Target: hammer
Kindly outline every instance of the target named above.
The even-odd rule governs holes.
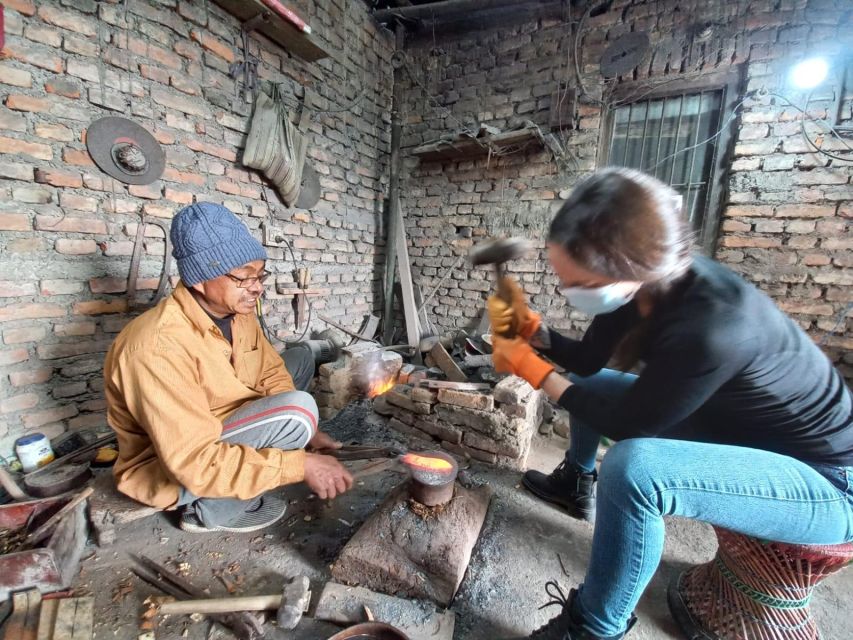
[[[304,576],[297,576],[286,584],[281,595],[265,595],[211,599],[183,600],[165,603],[159,606],[159,613],[163,615],[190,614],[196,613],[203,614],[226,613],[242,611],[254,611],[277,610],[277,623],[280,628],[291,630],[295,628],[308,606],[311,596],[309,579]]]
[[[521,257],[530,250],[531,244],[523,238],[515,237],[511,238],[497,239],[484,242],[472,247],[469,253],[469,258],[472,266],[477,266],[489,264],[494,265],[497,282],[497,295],[509,304],[511,300],[511,294],[504,281],[503,264],[508,261]],[[516,329],[511,327],[509,334],[504,337],[510,338],[514,337]]]

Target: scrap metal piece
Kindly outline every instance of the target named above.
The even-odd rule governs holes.
[[[631,71],[642,62],[650,47],[650,43],[648,35],[642,32],[630,32],[619,37],[611,43],[603,53],[600,62],[600,69],[603,76],[612,77],[623,75]]]
[[[89,126],[86,133],[86,143],[89,153],[97,166],[108,175],[126,184],[143,185],[151,184],[160,178],[165,166],[165,153],[149,131],[137,123],[122,117],[105,117],[94,121]]]

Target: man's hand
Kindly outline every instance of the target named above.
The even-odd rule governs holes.
[[[345,492],[352,487],[353,481],[352,475],[333,457],[318,454],[306,453],[304,464],[304,481],[313,492],[321,499],[331,499]]]
[[[529,341],[539,328],[541,321],[540,315],[530,310],[527,304],[524,292],[513,278],[503,277],[498,285],[500,295],[490,296],[487,301],[487,308],[493,333],[502,336],[517,335]],[[509,304],[506,299],[510,300]]]
[[[536,354],[530,344],[520,337],[509,339],[493,335],[493,363],[497,372],[510,373],[525,379],[536,389],[540,388],[545,380],[554,370],[554,366],[545,361]]]
[[[341,449],[342,443],[334,439],[326,433],[318,430],[314,437],[309,441],[308,446],[309,450],[330,449]]]

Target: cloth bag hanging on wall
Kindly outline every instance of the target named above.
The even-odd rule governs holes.
[[[243,154],[243,165],[262,172],[274,185],[287,206],[293,206],[299,195],[307,148],[307,142],[304,136],[291,121],[278,86],[274,84],[269,84],[269,93],[262,86],[257,95],[249,132]]]

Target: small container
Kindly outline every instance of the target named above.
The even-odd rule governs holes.
[[[15,443],[15,448],[16,454],[21,463],[24,473],[30,473],[54,460],[54,453],[47,437],[41,433],[35,433],[18,438]]]

